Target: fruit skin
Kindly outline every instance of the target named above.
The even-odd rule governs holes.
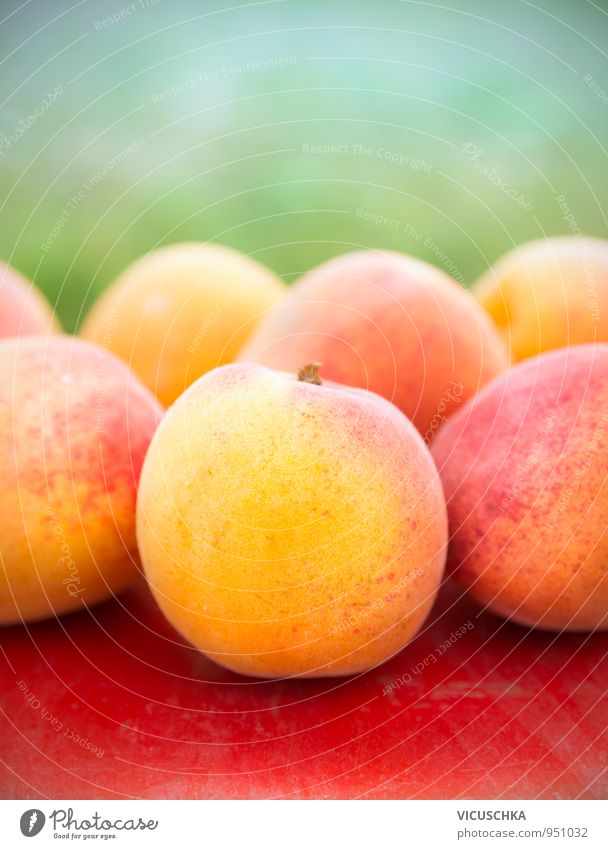
[[[264,312],[284,295],[285,286],[273,272],[245,255],[228,248],[213,244],[183,243],[164,247],[148,254],[128,267],[94,305],[81,330],[82,336],[106,347],[125,361],[165,406],[169,405],[195,380],[210,369],[233,361]]]
[[[574,346],[530,359],[495,380],[445,425],[431,449],[443,482],[451,530],[448,568],[478,601],[494,612],[522,624],[550,630],[583,631],[608,627],[608,345]]]
[[[48,337],[29,337],[0,341],[0,624],[29,622],[72,611],[106,599],[126,587],[138,574],[135,532],[136,485],[145,453],[163,409],[130,371],[119,360],[102,349],[84,341],[60,335]]]
[[[511,353],[513,361],[517,361],[569,345],[608,341],[608,241],[584,236],[566,236],[529,242],[508,253],[482,276],[473,287],[473,292],[495,323]]]
[[[40,291],[15,269],[5,264],[0,261],[0,339],[32,334],[46,334],[54,332],[59,333],[61,329],[52,309]]]
[[[429,444],[445,417],[509,364],[507,352],[487,316],[459,284],[435,267],[407,256],[389,252],[361,251],[339,256],[308,273],[294,285],[284,301],[270,311],[237,359],[257,362],[272,368],[294,371],[304,362],[321,361],[325,376],[332,381],[371,390],[393,402],[411,419]]]
[[[444,570],[447,539],[447,517],[439,479],[428,450],[408,420],[395,407],[373,393],[325,384],[319,386],[252,364],[236,364],[212,371],[191,387],[169,411],[152,442],[144,466],[138,498],[137,530],[144,571],[159,605],[173,626],[188,640],[215,661],[242,674],[266,677],[348,675],[381,663],[404,646],[420,628],[431,607]]]

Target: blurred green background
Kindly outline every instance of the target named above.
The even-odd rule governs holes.
[[[35,280],[51,299],[67,329],[74,329],[95,296],[130,260],[159,245],[185,239],[219,241],[250,253],[290,280],[329,256],[360,246],[399,249],[435,263],[468,284],[501,253],[523,240],[577,230],[607,236],[608,8],[605,1],[543,0],[539,2],[452,2],[297,0],[228,3],[187,0],[82,0],[78,2],[3,0],[0,4],[0,255]]]

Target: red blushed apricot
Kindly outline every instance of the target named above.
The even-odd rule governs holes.
[[[301,370],[300,379],[252,364],[237,364],[214,370],[195,383],[171,408],[152,442],[142,472],[137,511],[138,541],[145,573],[158,604],[174,627],[200,650],[220,664],[244,674],[264,677],[345,675],[371,668],[400,650],[419,630],[433,603],[444,570],[447,528],[444,500],[437,473],[425,444],[407,418],[384,399],[369,392],[320,382],[314,366]]]
[[[0,342],[0,625],[32,621],[75,610],[106,599],[126,587],[139,572],[135,535],[136,488],[145,452],[162,413],[161,407],[124,364],[104,350],[84,341],[58,335],[46,337],[29,336]]]
[[[432,452],[442,479],[447,502],[451,536],[448,563],[453,576],[485,607],[520,624],[553,630],[583,631],[608,627],[608,344],[574,346],[524,361],[494,381],[449,420],[434,441]]]
[[[317,361],[323,364],[323,373],[329,380],[370,390],[393,402],[410,418],[428,443],[445,419],[468,398],[509,365],[505,347],[487,315],[476,302],[454,279],[427,263],[397,253],[364,251],[341,256],[316,268],[298,281],[283,300],[270,310],[238,357],[239,361],[253,361],[269,367],[293,372],[304,362]]]
[[[47,334],[53,332],[60,332],[60,326],[53,313],[51,307],[37,288],[12,267],[0,262],[0,339],[33,334]]]

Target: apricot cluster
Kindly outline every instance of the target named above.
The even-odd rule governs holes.
[[[143,571],[156,601],[176,630],[212,659],[239,673],[271,678],[345,675],[366,671],[400,650],[424,626],[446,570],[485,608],[528,627],[587,631],[608,626],[608,246],[600,241],[573,236],[523,245],[501,260],[468,292],[447,274],[422,261],[393,252],[360,251],[335,258],[309,272],[289,288],[258,262],[229,248],[191,243],[160,248],[132,264],[104,293],[83,324],[80,338],[64,335],[44,297],[9,265],[0,269],[0,624],[28,622],[91,606],[123,590]]]

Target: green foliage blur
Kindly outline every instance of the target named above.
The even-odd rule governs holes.
[[[548,234],[576,232],[607,236],[608,18],[606,2],[562,0],[495,2],[445,0],[445,4],[407,0],[280,0],[196,2],[192,0],[103,0],[72,2],[3,0],[0,12],[0,256],[33,278],[56,306],[65,328],[73,331],[96,296],[126,264],[150,249],[179,240],[211,240],[234,246],[270,265],[288,281],[334,254],[361,247],[388,248],[411,253],[437,264],[467,284],[512,245]]]

